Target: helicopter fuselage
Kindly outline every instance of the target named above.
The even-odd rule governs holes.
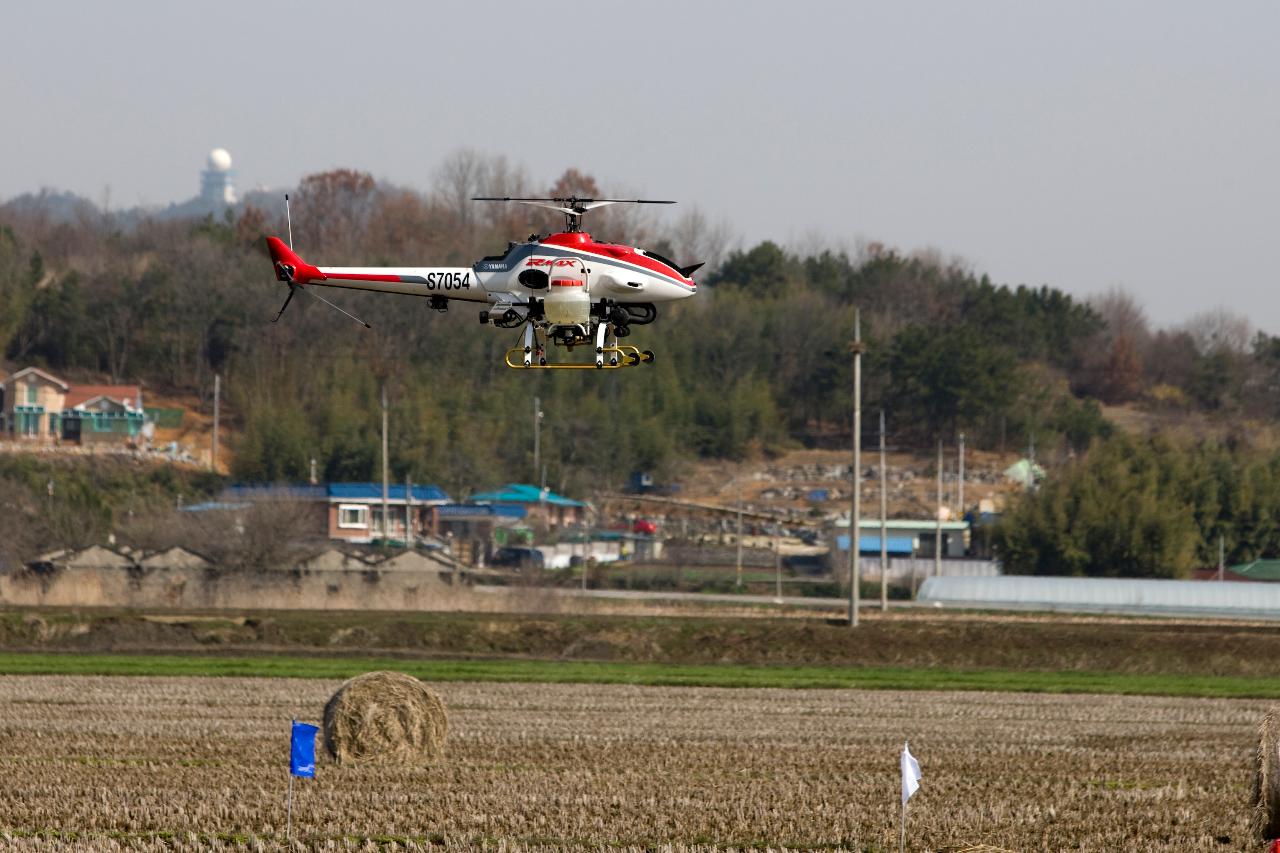
[[[579,229],[510,243],[504,254],[482,258],[470,267],[320,267],[308,263],[277,237],[266,238],[278,280],[290,286],[289,300],[297,287],[325,286],[427,297],[433,309],[446,310],[451,301],[481,303],[480,322],[508,329],[524,326],[523,366],[547,365],[541,339],[571,348],[594,341],[597,367],[603,366],[607,349],[610,364],[652,362],[653,354],[616,342],[630,334],[631,326],[651,324],[658,314],[657,305],[686,298],[698,292],[691,275],[701,264],[683,268],[657,254],[626,245],[599,242]]]
[[[523,313],[548,301],[557,302],[573,291],[574,302],[625,304],[662,303],[686,298],[697,293],[697,284],[667,260],[631,246],[596,242],[586,232],[566,232],[510,244],[505,254],[485,257],[470,267],[315,267],[276,258],[277,277],[283,281],[403,294],[489,304],[501,311],[514,309]]]

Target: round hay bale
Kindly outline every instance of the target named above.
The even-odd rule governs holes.
[[[377,671],[358,676],[345,682],[325,705],[323,720],[324,747],[338,763],[422,765],[442,756],[447,727],[447,712],[440,697],[419,680],[406,674],[392,671]]]
[[[1259,741],[1255,761],[1252,825],[1257,838],[1264,842],[1280,837],[1280,706],[1273,706],[1264,715],[1259,731]]]

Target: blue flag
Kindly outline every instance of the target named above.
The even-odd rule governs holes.
[[[311,778],[315,776],[315,738],[318,731],[317,727],[313,725],[294,721],[292,725],[290,760],[290,773],[295,776]]]

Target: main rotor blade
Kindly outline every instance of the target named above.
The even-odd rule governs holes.
[[[551,210],[560,213],[572,216],[579,216],[583,212],[574,209],[540,201],[519,199],[511,199],[519,203]]]
[[[678,202],[671,200],[627,199],[602,199],[567,197],[472,197],[471,200],[482,201],[545,202],[555,202],[563,204],[589,204],[593,205],[619,203],[652,204],[674,204]]]
[[[629,199],[577,199],[581,202],[620,203],[649,204],[674,204],[678,202],[672,200]]]

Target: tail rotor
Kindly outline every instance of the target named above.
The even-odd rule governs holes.
[[[274,237],[267,237],[269,250],[275,266],[277,280],[287,284],[289,292],[281,308],[271,322],[278,322],[294,297],[295,293],[300,290],[358,323],[366,328],[371,329],[371,325],[304,286],[297,278],[300,271],[304,272],[308,281],[323,280],[324,276],[318,269],[305,263],[293,250],[289,194],[284,195],[286,210],[288,241],[287,251],[283,243]]]

